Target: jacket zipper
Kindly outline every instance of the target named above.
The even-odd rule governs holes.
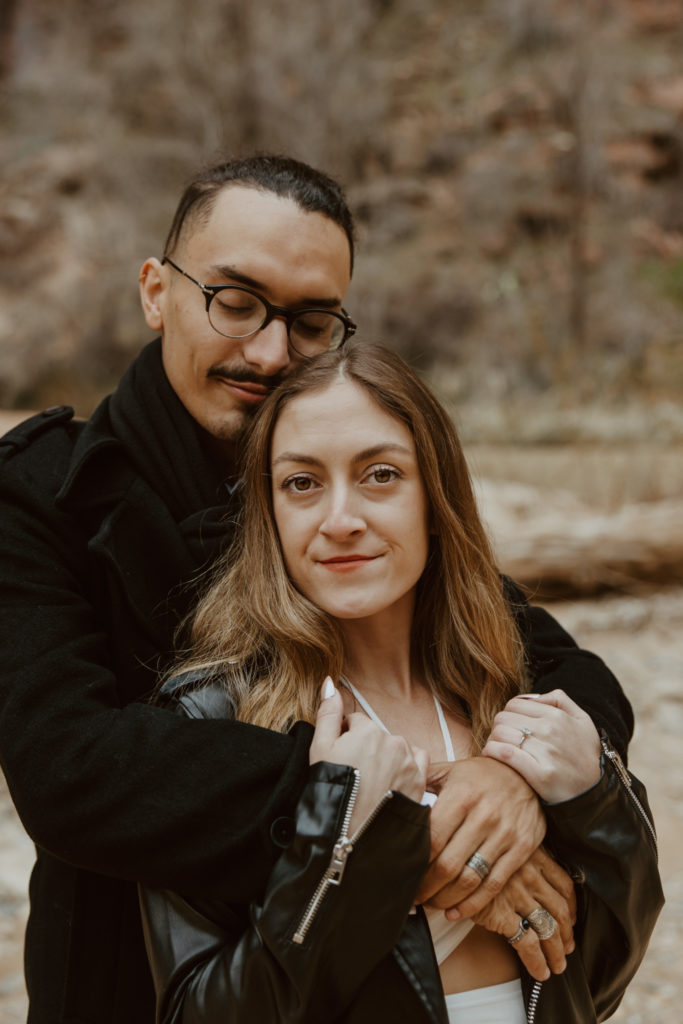
[[[303,914],[292,939],[293,943],[302,944],[330,888],[341,884],[348,858],[358,840],[367,829],[382,808],[393,796],[392,791],[387,791],[350,838],[348,831],[360,784],[360,771],[354,768],[354,779],[339,835],[334,845],[330,862]]]
[[[656,853],[658,848],[657,843],[657,838],[654,826],[641,802],[633,790],[631,778],[618,752],[609,745],[604,734],[601,737],[601,744],[604,753],[611,763],[618,777],[624,786],[629,796],[637,810],[649,833],[652,839]]]
[[[604,734],[601,737],[601,744],[604,755],[611,763],[617,775],[635,806],[651,837],[656,851],[657,847],[657,839],[654,827],[641,802],[633,790],[631,778],[618,752],[610,746]],[[532,989],[527,1008],[527,1024],[534,1024],[542,983],[536,981]]]
[[[527,1024],[534,1024],[535,1020],[537,1007],[542,985],[541,981],[535,981],[535,982],[532,988],[527,1009]]]
[[[618,752],[611,747],[603,734],[601,738],[601,742],[603,753],[610,761],[619,779],[625,788],[653,840],[655,851],[657,850],[657,839],[654,827],[641,802],[633,790],[631,778]],[[534,1024],[542,983],[537,980],[533,986],[527,1008],[527,1024]]]

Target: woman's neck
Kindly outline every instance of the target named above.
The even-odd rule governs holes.
[[[410,620],[400,625],[394,615],[387,619],[377,615],[371,619],[342,621],[342,627],[345,643],[344,673],[363,694],[381,693],[392,698],[410,698],[414,688],[419,682],[415,677],[411,660],[411,641]]]

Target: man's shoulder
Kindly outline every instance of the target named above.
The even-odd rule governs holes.
[[[30,494],[35,501],[61,504],[66,491],[77,491],[77,497],[81,504],[99,495],[110,497],[116,487],[117,495],[129,485],[130,469],[126,471],[125,479],[121,482],[122,474],[116,471],[123,460],[112,458],[113,451],[122,448],[109,427],[105,400],[87,420],[75,417],[71,406],[53,406],[17,424],[0,439],[0,486],[4,496]]]
[[[52,464],[62,453],[67,459],[85,422],[74,419],[74,409],[66,405],[50,407],[16,424],[0,438],[0,464],[9,463],[18,457],[22,463],[49,460]]]

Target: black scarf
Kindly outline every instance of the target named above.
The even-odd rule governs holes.
[[[113,432],[124,445],[127,457],[152,488],[163,500],[192,550],[197,566],[217,555],[228,532],[228,519],[233,519],[237,504],[226,483],[235,469],[227,465],[223,474],[219,473],[209,455],[203,431],[187,411],[170,385],[162,364],[160,338],[146,346],[122,378],[118,388],[109,401],[109,415]]]

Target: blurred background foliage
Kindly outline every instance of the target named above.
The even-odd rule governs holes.
[[[348,0],[343,6],[328,0],[193,0],[3,0],[0,21],[0,408],[30,408],[66,401],[87,415],[149,336],[137,304],[136,271],[146,256],[159,253],[180,190],[199,165],[255,150],[286,151],[341,178],[358,221],[360,255],[347,305],[367,336],[390,343],[429,373],[469,439],[486,441],[679,440],[683,437],[683,0]]]

